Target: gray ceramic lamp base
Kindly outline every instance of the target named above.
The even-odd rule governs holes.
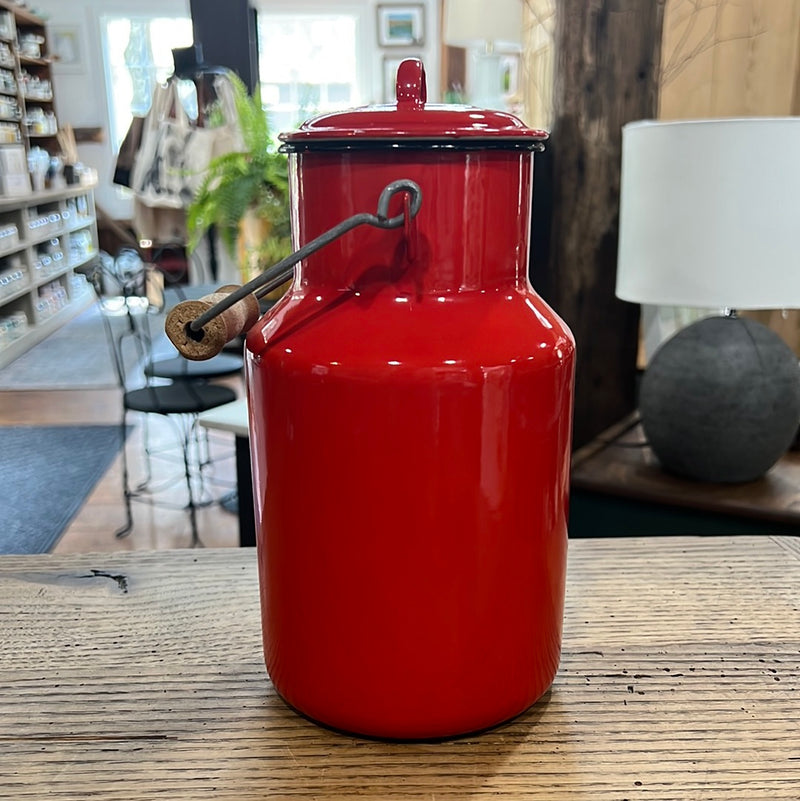
[[[642,379],[639,409],[646,438],[664,469],[689,478],[712,482],[745,482],[759,478],[787,451],[800,426],[800,370],[797,357],[779,336],[768,328],[750,319],[731,316],[703,319],[680,331],[656,352]]]

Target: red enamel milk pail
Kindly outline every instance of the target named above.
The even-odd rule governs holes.
[[[315,721],[349,732],[388,738],[436,738],[484,729],[523,712],[549,688],[559,661],[565,583],[574,342],[566,326],[531,288],[528,276],[533,154],[546,136],[511,115],[469,107],[427,104],[423,64],[414,59],[403,62],[398,73],[396,103],[318,117],[282,139],[289,154],[295,243],[298,248],[349,216],[374,208],[383,187],[399,178],[415,182],[422,192],[420,211],[396,230],[354,229],[299,263],[290,292],[246,335],[247,371],[265,658],[273,684],[289,704]],[[391,214],[402,214],[409,204],[399,195],[392,199]]]

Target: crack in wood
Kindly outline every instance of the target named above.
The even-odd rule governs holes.
[[[91,576],[84,576],[81,578],[107,578],[116,582],[122,593],[127,594],[128,592],[128,584],[127,577],[122,574],[113,574],[101,570],[91,569]]]

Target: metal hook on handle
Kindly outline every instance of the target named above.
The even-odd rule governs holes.
[[[407,222],[405,211],[393,217],[389,217],[389,206],[393,195],[404,193],[411,197],[407,207],[411,220],[418,214],[422,201],[422,193],[419,185],[409,179],[399,179],[386,185],[379,195],[376,214],[359,213],[335,225],[241,287],[235,288],[228,286],[198,301],[185,301],[175,306],[166,317],[165,329],[169,338],[184,357],[194,360],[208,359],[219,353],[226,343],[245,331],[255,323],[260,315],[256,298],[264,296],[290,278],[297,263],[351,230],[363,224],[383,229],[398,228]]]
[[[412,220],[417,215],[421,207],[422,195],[420,187],[413,181],[409,179],[400,179],[389,184],[383,189],[379,197],[377,209],[377,219],[382,222],[372,223],[378,227],[390,229],[400,227],[405,221],[405,212],[388,219],[388,210],[390,201],[393,196],[401,192],[407,192],[411,198],[409,214]]]
[[[265,295],[290,278],[294,266],[305,258],[359,225],[365,224],[384,229],[393,229],[401,226],[405,219],[404,213],[389,219],[388,210],[391,197],[402,192],[407,192],[412,196],[411,213],[412,218],[416,216],[421,206],[422,195],[420,187],[411,179],[402,179],[389,183],[382,191],[378,199],[377,214],[359,213],[339,223],[297,250],[234,292],[225,300],[218,303],[190,324],[192,331],[198,332],[207,322],[251,293],[259,297]]]

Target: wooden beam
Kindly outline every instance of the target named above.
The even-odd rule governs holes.
[[[0,9],[9,10],[14,14],[18,25],[23,25],[28,24],[38,26],[45,26],[45,19],[24,8],[9,0],[0,0]]]
[[[617,300],[615,294],[622,125],[631,120],[656,117],[664,1],[654,0],[560,0],[557,9],[555,42],[556,60],[552,137],[549,144],[552,160],[552,214],[548,260],[549,300],[572,330],[577,342],[576,393],[573,443],[577,448],[635,409],[636,358],[640,307]]]

